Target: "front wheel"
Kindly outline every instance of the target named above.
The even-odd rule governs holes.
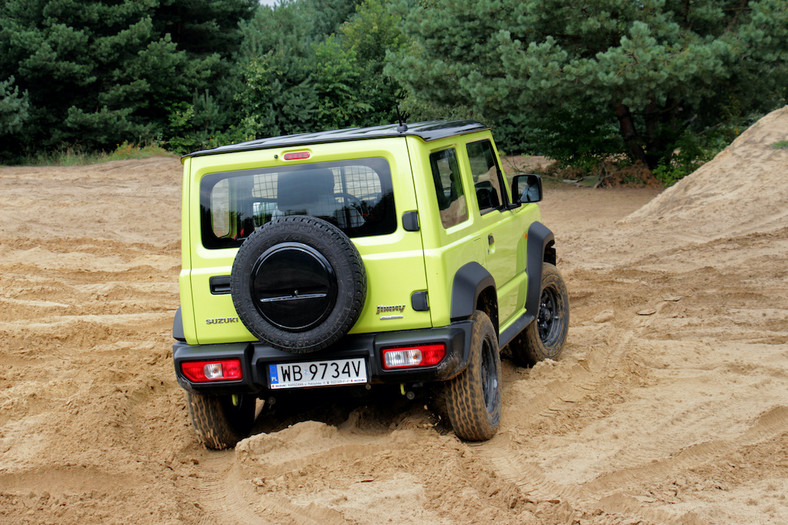
[[[234,447],[238,441],[248,436],[254,423],[256,400],[254,396],[246,394],[213,396],[193,393],[187,393],[187,402],[192,422],[200,441],[206,448],[218,450]]]
[[[475,441],[488,440],[494,436],[500,424],[501,408],[501,366],[497,335],[494,326],[486,313],[477,310],[472,317],[473,324],[471,338],[469,363],[465,370],[445,385],[446,411],[456,435],[464,440]]]
[[[520,334],[509,345],[514,361],[523,366],[529,366],[546,359],[557,359],[562,351],[567,335],[569,323],[569,302],[568,293],[562,277],[555,266],[548,263],[543,263],[539,305],[535,320]]]

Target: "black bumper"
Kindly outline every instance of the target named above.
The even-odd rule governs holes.
[[[179,384],[188,391],[198,393],[230,394],[235,393],[252,393],[260,395],[269,390],[269,364],[294,363],[364,357],[366,362],[368,383],[375,384],[424,383],[451,379],[464,370],[468,364],[472,322],[468,320],[453,323],[446,327],[360,335],[348,335],[331,347],[315,353],[299,354],[284,352],[258,342],[200,345],[190,345],[184,342],[176,342],[173,346],[174,367]],[[436,366],[418,368],[387,370],[383,368],[381,356],[383,349],[421,344],[434,344],[445,343],[446,355]],[[181,371],[181,362],[215,359],[240,359],[244,378],[237,381],[219,381],[203,383],[195,383],[186,378]]]

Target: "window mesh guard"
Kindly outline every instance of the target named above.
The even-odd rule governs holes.
[[[289,173],[270,173],[258,174],[254,176],[252,195],[255,201],[253,211],[255,226],[259,227],[272,218],[279,216],[306,214],[322,218],[335,223],[341,228],[354,228],[363,225],[366,217],[381,198],[382,190],[378,173],[366,166],[350,166],[330,168],[334,178],[333,194],[322,195],[308,206],[300,208],[282,210],[277,207],[279,177],[287,177]]]

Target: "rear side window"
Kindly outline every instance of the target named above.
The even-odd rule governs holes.
[[[487,140],[467,144],[467,152],[470,164],[478,205],[482,213],[501,207],[505,202],[504,197],[505,191],[500,170],[497,164],[496,157],[492,144]]]
[[[455,149],[451,148],[430,154],[430,163],[435,187],[442,225],[447,229],[468,219],[467,205],[460,177],[459,167]]]
[[[393,233],[397,226],[390,169],[387,161],[382,158],[363,159],[298,165],[283,167],[215,173],[203,177],[201,183],[201,224],[203,245],[210,249],[237,247],[254,231],[273,218],[290,215],[311,215],[333,223],[350,237],[363,237]]]

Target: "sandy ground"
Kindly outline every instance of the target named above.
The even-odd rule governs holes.
[[[764,118],[709,164],[670,190],[548,188],[543,208],[544,222],[556,232],[559,264],[571,292],[572,320],[568,344],[562,359],[522,370],[504,360],[504,415],[499,435],[485,444],[464,444],[424,408],[424,400],[382,394],[374,399],[345,401],[334,396],[308,399],[309,410],[259,419],[253,435],[228,452],[209,452],[198,446],[172,369],[170,327],[178,303],[180,166],[176,158],[116,162],[84,168],[0,168],[0,523],[512,523],[622,524],[637,523],[788,523],[788,152],[768,147],[788,137],[788,107]]]

